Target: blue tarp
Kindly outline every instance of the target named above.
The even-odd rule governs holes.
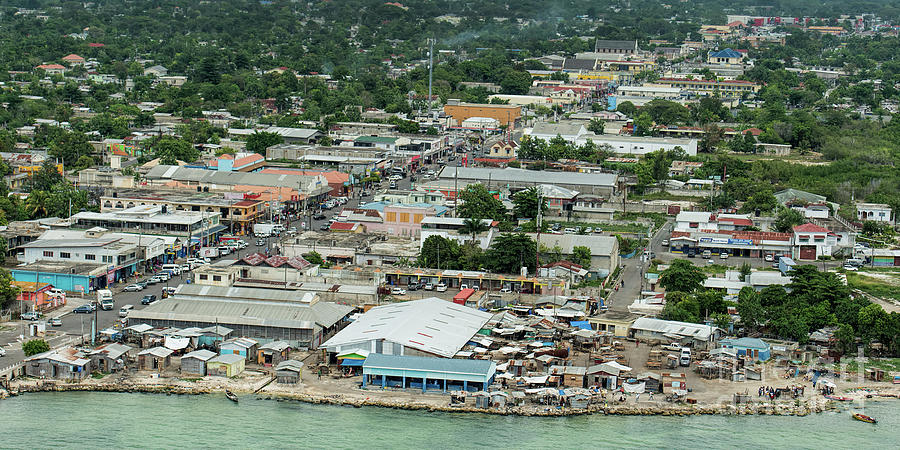
[[[571,326],[576,327],[581,329],[590,330],[592,329],[589,322],[587,321],[571,321],[570,324]]]
[[[339,365],[346,367],[361,367],[363,364],[365,360],[353,359],[342,359],[341,364]]]

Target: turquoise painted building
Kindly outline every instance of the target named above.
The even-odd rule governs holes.
[[[389,387],[405,389],[421,389],[423,393],[429,390],[445,392],[455,390],[477,391],[486,389],[493,381],[497,366],[493,361],[482,360],[449,359],[428,357],[389,355],[370,353],[363,364],[363,388],[370,385],[385,388]]]
[[[727,348],[736,350],[738,356],[749,356],[759,361],[765,361],[771,358],[770,345],[760,339],[744,337],[745,338],[732,339],[728,338],[719,340],[719,346],[723,348]]]

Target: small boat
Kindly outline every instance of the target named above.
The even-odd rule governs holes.
[[[831,400],[838,401],[851,401],[854,399],[850,397],[849,397],[830,395],[825,395],[824,397]]]
[[[225,390],[225,394],[228,399],[236,403],[238,402],[238,398],[237,395],[232,392],[228,390]]]
[[[869,416],[859,413],[853,413],[852,415],[853,419],[864,422],[874,424],[878,423],[875,419]]]

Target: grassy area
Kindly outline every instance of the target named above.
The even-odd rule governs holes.
[[[900,287],[896,284],[892,284],[888,281],[879,279],[853,272],[846,273],[848,286],[853,289],[858,289],[871,295],[878,297],[900,300]]]
[[[690,201],[692,202],[701,201],[707,196],[693,196],[677,195],[664,191],[653,192],[653,193],[637,195],[637,194],[630,196],[630,200],[658,200],[681,201]]]
[[[98,372],[93,372],[90,376],[94,379],[100,379],[104,378],[107,374],[106,373]]]
[[[702,267],[703,272],[707,274],[713,275],[718,274],[723,274],[731,268],[726,266],[718,264],[707,264]]]
[[[618,220],[635,220],[639,218],[649,219],[653,221],[655,230],[659,229],[667,221],[667,215],[660,213],[648,213],[628,212],[622,213],[616,212],[614,218]]]
[[[864,364],[864,368],[878,368],[883,370],[888,373],[895,372],[900,372],[900,358],[869,358]],[[855,359],[849,358],[844,358],[842,362],[846,363],[846,370],[849,372],[857,372],[860,364]],[[839,364],[834,366],[838,368]]]

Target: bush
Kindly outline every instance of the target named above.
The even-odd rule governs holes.
[[[50,350],[50,346],[45,340],[41,339],[34,339],[24,343],[22,347],[25,355],[27,357],[46,352]]]

